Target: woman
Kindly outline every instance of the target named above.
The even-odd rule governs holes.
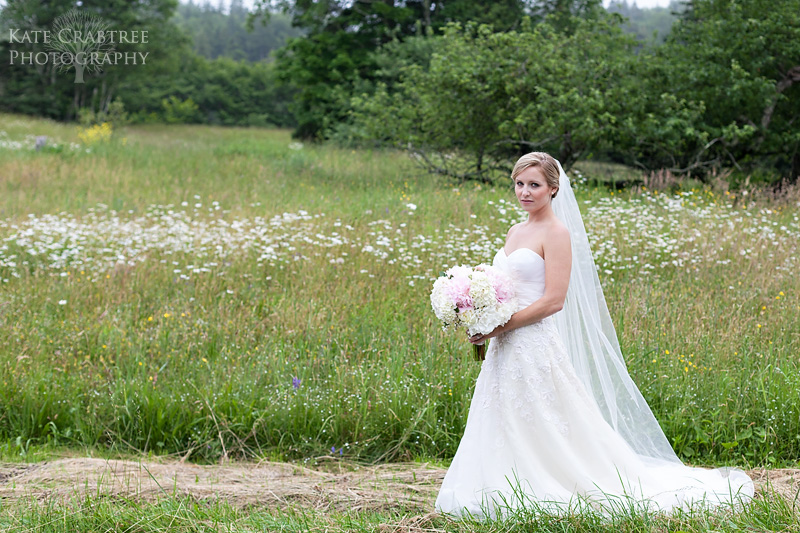
[[[559,163],[546,153],[534,152],[521,157],[512,172],[516,196],[529,219],[509,229],[504,248],[499,249],[492,263],[514,279],[519,307],[508,323],[485,335],[473,336],[470,341],[477,344],[492,339],[476,385],[463,438],[437,497],[436,509],[455,516],[495,517],[517,508],[537,508],[555,512],[586,505],[609,510],[617,506],[628,510],[633,505],[666,511],[693,506],[741,503],[753,498],[754,484],[743,471],[727,469],[709,470],[684,466],[677,457],[639,391],[627,372],[601,289],[578,206],[568,180]]]

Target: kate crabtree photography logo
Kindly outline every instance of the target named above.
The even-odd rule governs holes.
[[[33,30],[9,29],[9,38],[12,48],[9,53],[10,65],[36,65],[41,66],[50,64],[56,69],[66,71],[74,68],[75,74],[74,83],[84,83],[84,73],[102,72],[105,65],[134,65],[145,64],[149,52],[128,51],[120,52],[115,49],[117,45],[148,44],[148,32],[144,30],[113,30],[108,22],[96,15],[73,9],[55,19],[50,30]],[[26,51],[13,49],[13,44],[20,44],[30,49]],[[43,50],[30,50],[38,46],[43,46]]]

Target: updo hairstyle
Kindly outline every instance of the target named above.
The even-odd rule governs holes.
[[[521,156],[514,166],[511,177],[514,182],[520,173],[530,167],[540,167],[548,185],[557,189],[552,194],[552,198],[556,197],[558,191],[560,174],[558,164],[554,158],[548,154],[543,152],[532,152]]]

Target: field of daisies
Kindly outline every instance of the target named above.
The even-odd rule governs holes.
[[[0,458],[21,460],[62,448],[171,455],[205,463],[227,458],[309,461],[331,455],[358,461],[436,460],[446,464],[460,441],[478,368],[465,337],[442,332],[430,307],[429,293],[435,276],[452,265],[491,262],[509,226],[522,219],[509,182],[495,186],[458,185],[425,175],[402,154],[302,145],[282,131],[181,126],[130,126],[103,137],[91,137],[71,126],[17,116],[0,115]],[[800,193],[777,198],[749,190],[703,187],[678,192],[641,190],[620,192],[591,187],[579,171],[573,177],[607,299],[631,373],[679,455],[690,464],[797,465],[800,454]]]

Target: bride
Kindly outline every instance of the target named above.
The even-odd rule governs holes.
[[[557,160],[539,151],[519,158],[512,172],[516,196],[529,219],[510,228],[504,247],[498,250],[492,264],[513,278],[519,307],[508,323],[487,334],[469,338],[476,345],[492,338],[476,385],[462,439],[436,500],[436,509],[449,515],[494,518],[519,508],[540,509],[556,512],[588,505],[603,510],[641,508],[669,512],[677,508],[744,503],[754,496],[753,482],[743,471],[732,469],[704,469],[685,466],[676,456],[646,402],[628,374],[604,298],[578,206],[567,177]]]

